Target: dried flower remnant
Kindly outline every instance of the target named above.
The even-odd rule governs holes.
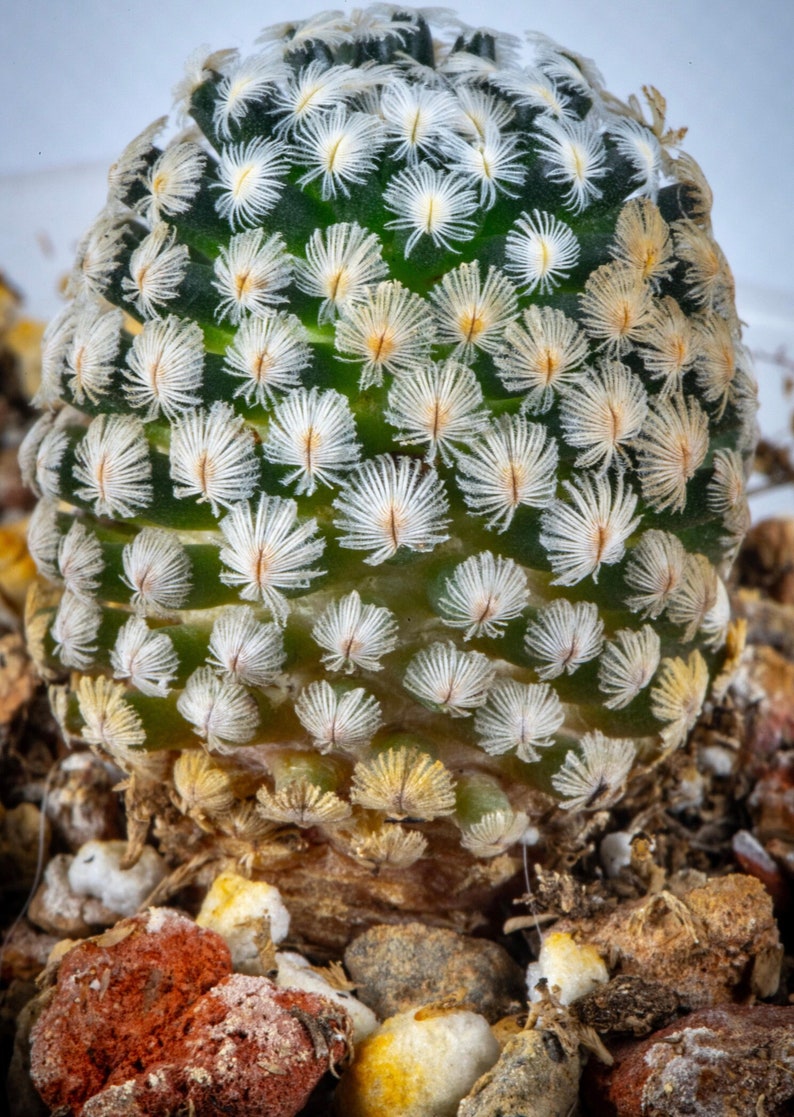
[[[386,750],[373,760],[359,763],[354,770],[351,798],[357,805],[384,812],[389,819],[430,819],[452,813],[455,803],[453,779],[442,763],[408,747]]]

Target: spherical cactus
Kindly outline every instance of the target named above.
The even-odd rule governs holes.
[[[389,904],[430,913],[515,870],[515,852],[545,817],[613,805],[634,768],[682,744],[723,661],[730,606],[723,580],[748,521],[744,485],[754,434],[755,388],[739,329],[730,270],[710,231],[710,190],[695,161],[677,150],[682,134],[666,130],[662,96],[646,92],[650,114],[607,93],[593,64],[535,34],[532,66],[521,65],[515,39],[444,20],[436,40],[423,14],[384,7],[271,28],[249,58],[226,51],[192,59],[175,93],[186,130],[162,144],[163,118],[134,139],[111,170],[108,204],[81,244],[66,306],[46,332],[40,418],[21,451],[25,475],[40,495],[29,542],[43,579],[28,604],[28,635],[65,733],[105,751],[133,777],[139,819],[157,815],[161,841],[177,830],[186,852],[215,844],[295,893],[307,885],[349,911]]]

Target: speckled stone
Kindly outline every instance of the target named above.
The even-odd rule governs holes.
[[[143,845],[134,864],[124,868],[127,851],[127,842],[119,840],[98,841],[91,840],[80,847],[69,865],[69,882],[73,891],[79,895],[92,896],[120,916],[131,917],[143,906],[147,898],[167,874],[167,864],[152,845]]]
[[[600,1035],[619,1034],[645,1036],[671,1022],[678,1013],[680,998],[669,986],[657,981],[649,981],[637,975],[619,975],[575,1002],[572,1010],[581,1022],[595,1029]]]
[[[491,941],[469,937],[453,931],[413,923],[404,925],[376,925],[357,937],[345,951],[345,965],[357,989],[357,996],[382,1019],[424,1004],[450,999],[469,1006],[493,1023],[521,1007],[525,1000],[524,973],[503,948]]]
[[[569,1117],[576,1107],[581,1069],[581,1060],[578,1053],[567,1055],[557,1037],[551,1032],[532,1029],[521,1031],[508,1040],[497,1063],[478,1080],[458,1108],[456,1117],[565,1117]]]
[[[706,1117],[784,1117],[794,1111],[794,1007],[726,1005],[697,1012],[641,1041],[627,1041],[611,1049],[616,1061],[611,1069],[592,1061],[585,1071],[582,1093],[586,1113],[595,1117],[679,1117],[689,1114]]]

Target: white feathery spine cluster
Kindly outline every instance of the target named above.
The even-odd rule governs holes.
[[[181,798],[204,818],[231,816],[231,795],[212,758],[244,744],[285,752],[247,811],[263,826],[347,827],[347,848],[364,863],[405,867],[429,848],[423,824],[458,825],[463,846],[477,857],[494,856],[521,839],[530,822],[524,784],[549,787],[569,809],[595,809],[616,801],[638,756],[680,744],[696,719],[731,618],[723,576],[747,524],[745,477],[753,435],[754,389],[734,307],[731,273],[711,234],[709,190],[694,160],[676,150],[673,135],[606,93],[594,68],[538,36],[532,61],[522,65],[513,40],[446,20],[433,43],[423,14],[374,9],[278,26],[263,34],[261,51],[242,60],[231,50],[193,56],[175,93],[179,120],[192,115],[199,129],[163,144],[159,120],[126,148],[110,173],[108,204],[80,246],[67,306],[45,332],[39,419],[21,449],[22,474],[42,500],[31,524],[30,549],[44,577],[63,586],[61,602],[47,613],[49,670],[77,672],[70,730],[130,767],[143,746],[161,748],[154,702],[168,707],[181,746],[200,741],[206,760],[179,774]],[[506,796],[473,816],[461,807],[444,756],[448,746],[460,764],[502,780]],[[588,704],[603,707],[613,731],[575,731]]]

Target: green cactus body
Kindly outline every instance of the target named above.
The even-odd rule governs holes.
[[[24,471],[41,496],[29,543],[44,579],[29,603],[29,637],[65,732],[102,749],[129,772],[157,771],[183,813],[219,839],[303,834],[304,855],[325,847],[366,877],[375,865],[395,878],[455,847],[465,869],[518,847],[553,799],[569,811],[615,803],[631,769],[682,743],[724,658],[729,606],[723,579],[747,523],[744,481],[754,436],[755,391],[726,263],[710,232],[710,192],[698,167],[664,130],[662,99],[651,90],[652,123],[605,91],[593,65],[537,36],[532,66],[521,66],[513,39],[448,23],[437,42],[422,14],[378,9],[273,29],[248,59],[226,52],[192,60],[176,95],[190,128],[160,147],[161,120],[130,144],[111,171],[108,205],[81,244],[67,305],[46,333],[40,418],[21,452]]]

